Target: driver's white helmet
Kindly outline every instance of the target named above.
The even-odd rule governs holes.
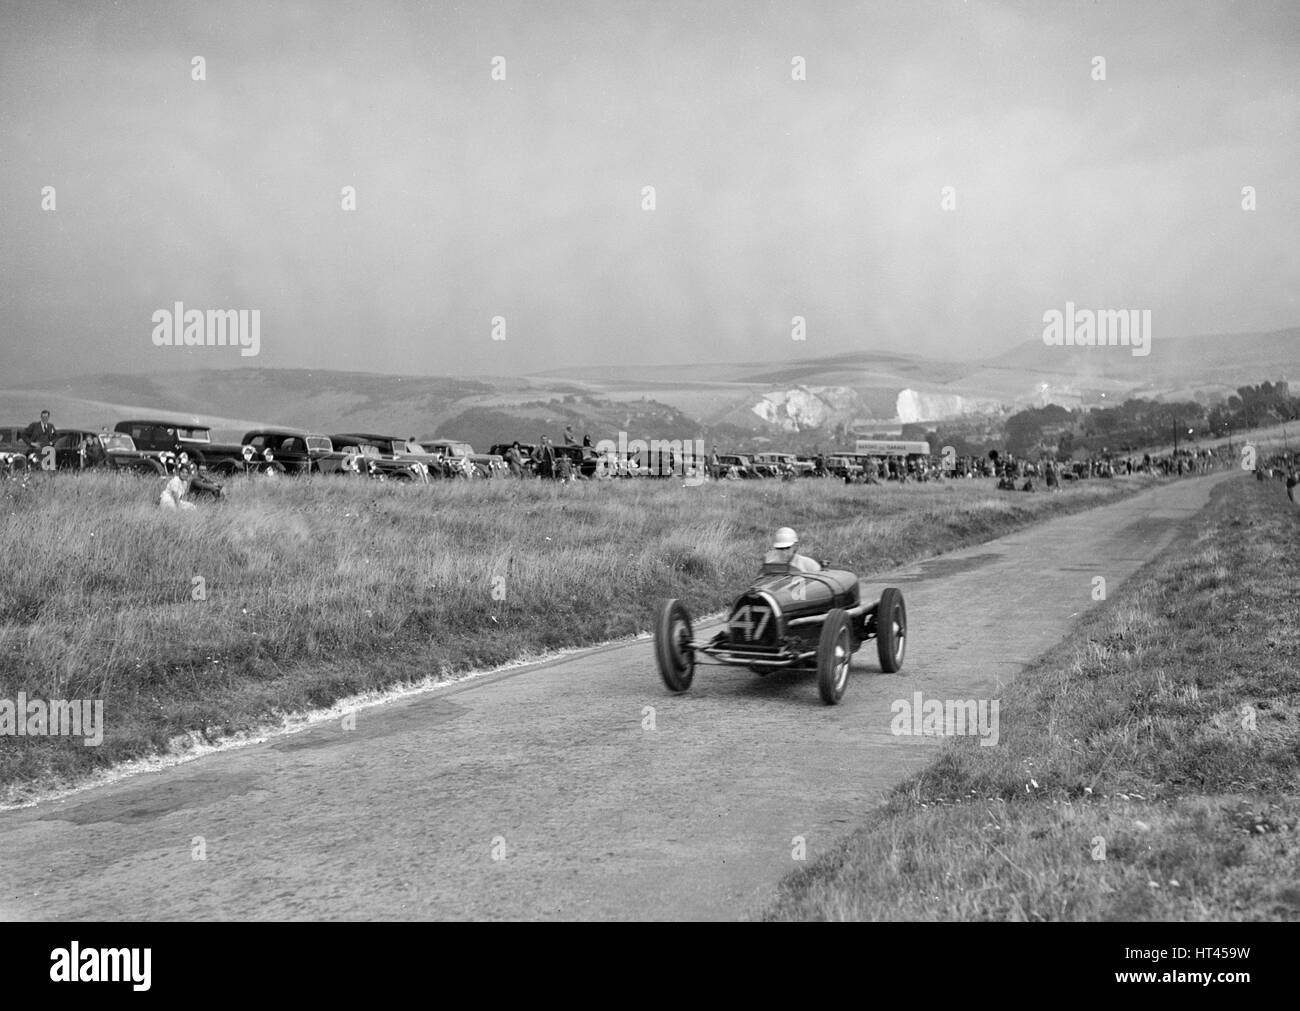
[[[775,533],[772,547],[775,549],[783,549],[793,547],[798,543],[797,535],[793,529],[788,527],[781,527]]]

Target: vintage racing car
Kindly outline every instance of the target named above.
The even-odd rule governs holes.
[[[659,609],[655,629],[655,652],[660,675],[671,692],[684,692],[691,686],[696,661],[745,666],[761,675],[784,668],[816,670],[819,693],[825,704],[836,705],[844,695],[852,654],[867,640],[875,638],[881,670],[896,673],[902,666],[906,642],[906,611],[902,594],[896,587],[885,588],[877,602],[861,601],[858,577],[850,571],[826,568],[818,572],[801,572],[784,563],[765,563],[756,581],[733,602],[725,628],[706,641],[696,641],[688,612],[678,599],[666,600]]]

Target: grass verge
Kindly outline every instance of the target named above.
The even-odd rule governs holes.
[[[999,746],[979,747],[976,738],[952,738],[926,769],[899,785],[862,826],[825,858],[788,877],[763,917],[775,920],[1153,920],[1212,921],[1300,919],[1300,593],[1300,514],[1274,482],[1239,480],[1221,484],[1195,529],[1082,620],[1073,639],[1046,654],[1003,692]]]

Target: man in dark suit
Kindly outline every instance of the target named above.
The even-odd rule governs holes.
[[[536,465],[536,470],[539,477],[549,479],[555,477],[556,453],[549,436],[542,436],[539,444],[534,452],[534,461]]]
[[[44,446],[52,444],[55,438],[56,430],[50,420],[50,411],[46,409],[41,411],[40,420],[29,425],[23,432],[24,439],[35,453],[40,453]]]

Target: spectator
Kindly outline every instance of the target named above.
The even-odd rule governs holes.
[[[522,479],[524,475],[523,459],[520,444],[516,439],[506,453],[506,461],[511,475]]]
[[[566,425],[564,432],[564,446],[577,446],[578,444],[576,437],[573,431],[572,425]]]
[[[33,452],[40,453],[44,447],[53,443],[57,431],[50,420],[52,414],[47,408],[40,412],[40,421],[31,423],[23,432],[23,437]]]
[[[553,478],[555,474],[555,451],[549,436],[544,435],[534,453],[534,459],[539,478]]]
[[[82,468],[92,468],[103,464],[107,459],[107,454],[99,436],[89,432],[82,440],[79,446],[80,464]]]
[[[196,505],[185,499],[190,487],[191,474],[187,468],[179,468],[166,483],[160,497],[160,507],[166,510],[194,510]]]

